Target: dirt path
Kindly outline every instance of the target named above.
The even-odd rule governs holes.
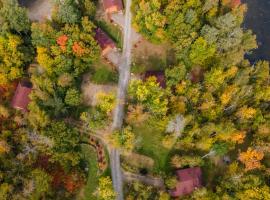
[[[143,183],[147,185],[150,185],[157,188],[164,189],[165,189],[165,187],[163,179],[159,178],[157,178],[135,174],[128,172],[123,172],[123,177],[126,182],[135,182],[137,181]]]

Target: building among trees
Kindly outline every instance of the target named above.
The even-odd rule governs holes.
[[[197,188],[203,187],[202,186],[202,172],[200,167],[192,167],[194,168],[181,169],[176,171],[177,179],[178,177],[178,182],[175,188],[170,191],[170,195],[173,197],[179,197],[184,196],[190,194]]]
[[[116,49],[116,44],[114,42],[102,29],[98,28],[96,30],[95,38],[101,48],[102,52],[102,56],[104,56],[110,52],[112,50]]]
[[[30,101],[29,96],[32,90],[32,83],[31,83],[28,81],[21,81],[18,85],[12,100],[12,102],[11,104],[13,108],[24,111],[25,112],[27,111],[27,107]]]
[[[122,0],[103,0],[103,5],[106,13],[109,14],[121,11],[123,10],[123,5]]]

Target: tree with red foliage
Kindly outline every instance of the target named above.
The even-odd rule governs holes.
[[[84,184],[82,176],[80,175],[76,172],[72,173],[71,174],[64,177],[64,186],[67,191],[71,193],[73,193],[74,192]]]

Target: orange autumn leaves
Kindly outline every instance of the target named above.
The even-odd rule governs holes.
[[[238,157],[241,162],[245,165],[245,170],[247,171],[255,169],[258,169],[262,166],[260,161],[264,158],[264,153],[255,149],[249,148],[247,148],[249,149],[245,152],[240,153],[239,157]]]
[[[85,51],[80,45],[78,42],[74,42],[74,43],[72,47],[73,52],[78,56],[84,56],[82,55],[86,52]]]
[[[62,35],[57,38],[57,43],[61,49],[62,51],[66,51],[66,48],[68,43],[68,39],[69,39],[67,35]],[[72,50],[75,55],[79,56],[79,57],[84,55],[85,51],[85,49],[78,43],[80,42],[74,42],[72,45]]]
[[[66,49],[67,42],[68,40],[68,36],[64,35],[62,35],[57,38],[57,43],[64,52]]]

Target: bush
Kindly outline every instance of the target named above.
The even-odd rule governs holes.
[[[101,69],[97,69],[93,75],[91,80],[95,83],[99,84],[114,83],[118,81],[118,77],[117,73],[106,68],[99,68]]]
[[[168,177],[165,181],[165,185],[170,189],[172,189],[176,187],[178,181],[176,177],[177,176],[170,176],[172,177]]]
[[[171,158],[171,163],[173,167],[178,168],[189,167],[202,166],[204,163],[201,157],[199,156],[182,156],[176,155]]]

